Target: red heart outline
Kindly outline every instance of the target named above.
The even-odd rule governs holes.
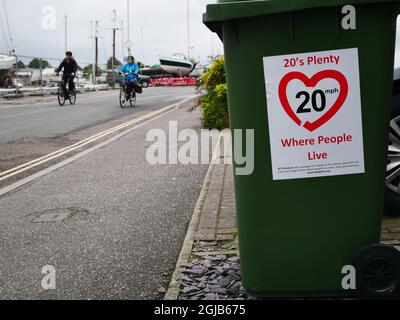
[[[336,101],[330,109],[316,121],[312,122],[308,121],[302,126],[309,131],[312,132],[319,128],[333,118],[343,105],[347,98],[349,89],[348,82],[345,76],[341,73],[335,70],[324,70],[314,75],[313,77],[309,78],[304,74],[300,72],[291,72],[284,76],[279,85],[279,98],[284,109],[289,116],[297,125],[301,126],[302,122],[292,109],[288,100],[286,91],[289,83],[293,80],[297,79],[303,82],[306,87],[314,87],[322,80],[331,78],[337,81],[340,86],[340,92]]]

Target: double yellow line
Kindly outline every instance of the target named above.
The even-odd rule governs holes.
[[[96,141],[109,135],[117,132],[128,127],[138,123],[157,116],[168,111],[179,107],[185,103],[193,99],[192,97],[171,105],[170,105],[158,110],[132,120],[112,128],[104,131],[80,141],[70,146],[61,149],[26,163],[6,171],[0,173],[0,182],[22,173],[67,154],[72,152]]]

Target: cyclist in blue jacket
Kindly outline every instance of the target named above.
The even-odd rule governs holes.
[[[138,74],[139,70],[139,66],[135,63],[135,60],[133,56],[129,56],[127,60],[129,62],[123,66],[119,71],[123,73],[124,77],[127,86],[127,90],[126,94],[128,99],[131,95],[132,89],[139,85],[138,82],[139,75]]]

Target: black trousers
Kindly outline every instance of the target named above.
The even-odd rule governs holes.
[[[74,79],[75,77],[68,74],[64,74],[62,78],[62,80],[64,85],[65,91],[66,89],[67,84],[68,82],[68,87],[69,91],[73,91],[75,90]]]
[[[135,88],[138,84],[138,83],[137,79],[133,79],[131,80],[126,80],[125,82],[127,89],[127,94],[129,94],[133,91],[131,90],[135,90]]]

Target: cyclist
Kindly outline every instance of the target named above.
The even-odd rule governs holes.
[[[127,60],[129,62],[123,66],[120,70],[121,73],[123,73],[126,85],[127,86],[126,97],[128,99],[131,97],[132,89],[139,85],[138,82],[138,77],[139,67],[135,62],[135,60],[133,56],[129,56]]]
[[[68,82],[69,91],[72,92],[75,90],[74,80],[77,70],[78,66],[77,63],[73,57],[73,55],[71,51],[67,51],[66,54],[65,58],[60,65],[55,71],[58,77],[60,71],[63,69],[63,75],[62,77],[64,93],[65,97],[69,96],[67,90],[66,86]]]

